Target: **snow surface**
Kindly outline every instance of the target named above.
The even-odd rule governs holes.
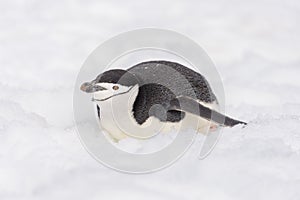
[[[17,199],[151,199],[216,199],[229,200],[278,199],[299,200],[300,196],[300,74],[300,0],[260,0],[164,1],[66,1],[2,1],[0,3],[0,67],[0,200]],[[225,87],[227,114],[250,122],[246,128],[224,129],[222,137],[212,153],[205,160],[197,160],[198,146],[193,145],[187,155],[170,167],[156,173],[140,175],[123,174],[104,167],[96,161],[83,149],[75,130],[72,109],[72,93],[76,76],[83,62],[94,48],[106,39],[121,32],[142,27],[154,27],[170,29],[185,34],[203,46],[216,64]]]

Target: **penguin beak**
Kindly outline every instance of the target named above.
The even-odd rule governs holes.
[[[92,84],[94,83],[86,82],[82,84],[80,88],[83,92],[89,93],[93,93],[99,91],[107,90],[107,89],[98,85]]]

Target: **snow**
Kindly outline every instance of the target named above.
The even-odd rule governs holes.
[[[240,199],[282,199],[295,200],[300,198],[300,91],[299,67],[300,61],[300,43],[299,34],[300,2],[296,0],[279,1],[261,0],[246,1],[228,0],[196,1],[120,1],[19,1],[0,1],[0,54],[0,91],[0,199],[132,199]],[[121,32],[142,27],[154,27],[170,29],[185,34],[200,44],[215,62],[225,88],[227,114],[250,122],[246,128],[225,128],[219,141],[212,153],[203,160],[196,159],[199,148],[196,142],[185,156],[173,165],[156,173],[140,175],[123,174],[102,166],[87,153],[82,146],[76,133],[72,110],[72,95],[77,74],[82,64],[92,50],[103,41]]]

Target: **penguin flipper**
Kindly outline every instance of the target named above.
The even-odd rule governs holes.
[[[201,104],[191,98],[183,96],[180,96],[170,102],[170,106],[169,110],[178,110],[188,112],[192,114],[197,115],[201,117],[210,121],[212,121],[221,125],[232,127],[238,124],[248,125],[247,124],[247,123],[237,120],[234,119],[224,115]]]
[[[97,106],[97,115],[100,120],[100,108],[97,104],[96,108]]]

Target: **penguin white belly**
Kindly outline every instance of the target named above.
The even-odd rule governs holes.
[[[113,140],[118,141],[125,138],[130,137],[141,139],[146,139],[151,137],[157,134],[163,134],[173,132],[182,132],[193,129],[200,133],[205,134],[209,131],[211,127],[216,126],[215,124],[205,119],[199,117],[195,115],[189,113],[185,113],[185,117],[181,121],[177,122],[163,122],[156,118],[152,116],[147,119],[141,126],[135,120],[131,109],[133,102],[128,101],[128,97],[122,95],[122,96],[107,100],[106,101],[98,102],[100,109],[100,123],[102,127],[109,135]],[[217,104],[202,104],[216,110]],[[128,102],[127,107],[123,102]]]

